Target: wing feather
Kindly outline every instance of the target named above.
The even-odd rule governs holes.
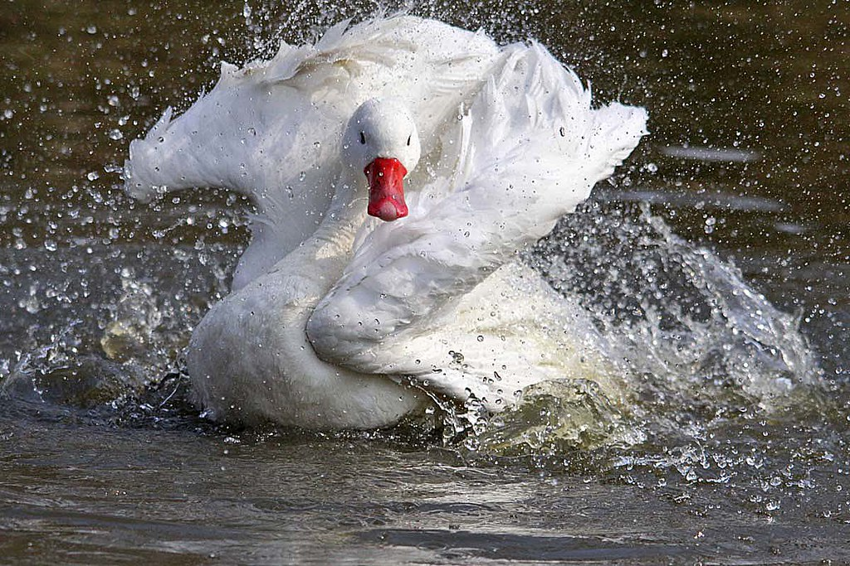
[[[326,359],[368,373],[378,373],[390,366],[402,374],[426,374],[431,386],[440,389],[441,378],[446,392],[456,390],[451,371],[434,377],[426,363],[417,368],[411,360],[398,359],[399,344],[411,343],[432,329],[431,325],[502,265],[514,260],[518,251],[551,231],[556,221],[586,198],[595,183],[609,175],[645,135],[646,111],[617,104],[593,110],[589,92],[572,72],[562,67],[541,45],[535,43],[508,46],[501,69],[491,77],[474,100],[461,128],[462,144],[454,174],[434,182],[450,185],[425,190],[445,197],[419,203],[409,218],[378,225],[363,241],[341,280],[317,307],[308,324],[308,333],[315,348]]]
[[[312,233],[330,202],[341,168],[339,154],[342,128],[358,105],[374,96],[397,96],[414,108],[425,153],[432,150],[449,113],[474,95],[499,53],[495,44],[485,36],[429,20],[401,15],[375,18],[353,26],[346,20],[329,29],[314,45],[293,46],[283,43],[272,60],[251,62],[241,69],[223,62],[218,83],[175,120],[169,108],[144,139],[133,140],[125,167],[125,189],[131,196],[146,201],[166,191],[195,187],[224,187],[249,195],[258,209],[252,223],[254,238],[239,266],[237,287],[270,267]]]

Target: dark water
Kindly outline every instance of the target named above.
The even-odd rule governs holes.
[[[248,204],[228,193],[186,192],[150,206],[133,203],[121,193],[119,172],[129,141],[143,134],[169,104],[183,110],[216,79],[218,60],[241,62],[272,51],[277,40],[304,41],[343,16],[370,14],[377,6],[365,2],[336,7],[314,4],[170,2],[165,7],[109,2],[6,3],[0,11],[0,367],[0,563],[409,563],[558,562],[778,564],[850,562],[850,305],[848,47],[849,9],[842,2],[728,3],[481,3],[462,9],[448,2],[423,4],[414,10],[472,28],[484,26],[502,41],[537,37],[593,84],[597,98],[647,106],[652,133],[613,181],[597,187],[592,200],[527,257],[564,294],[580,300],[635,392],[629,406],[613,406],[586,382],[529,392],[522,412],[462,431],[469,415],[448,415],[445,433],[413,427],[375,433],[313,436],[279,430],[232,430],[205,422],[187,402],[180,350],[209,305],[227,293],[229,273],[247,236],[241,216]]]

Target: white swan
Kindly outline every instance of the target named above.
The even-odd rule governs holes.
[[[133,141],[125,171],[127,192],[143,200],[163,191],[196,186],[222,186],[248,193],[257,205],[252,242],[237,266],[231,295],[214,307],[194,331],[188,353],[188,368],[198,401],[213,418],[254,424],[265,420],[313,429],[370,428],[391,425],[438,396],[463,401],[474,395],[489,411],[512,406],[522,388],[542,380],[564,377],[590,377],[616,396],[617,381],[572,326],[592,335],[592,327],[576,320],[578,311],[514,258],[517,251],[548,233],[560,216],[573,210],[634,148],[645,131],[645,110],[616,103],[592,110],[589,92],[539,44],[515,44],[500,48],[484,35],[408,15],[333,26],[316,44],[295,48],[284,43],[275,58],[238,69],[224,63],[218,85],[174,122],[169,109],[144,140]]]

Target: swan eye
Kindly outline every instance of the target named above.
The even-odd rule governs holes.
[[[565,137],[566,135],[566,131],[564,127],[560,127],[559,132],[561,137]]]
[[[407,142],[407,146],[410,146],[411,144],[412,134],[411,134],[408,139]]]
[[[364,145],[366,144],[366,140],[365,133],[361,131],[360,134],[360,143]]]

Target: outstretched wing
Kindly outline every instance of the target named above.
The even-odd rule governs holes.
[[[541,45],[510,45],[504,65],[478,94],[463,122],[458,164],[452,177],[441,179],[423,192],[446,195],[440,199],[421,199],[407,219],[379,225],[364,240],[341,280],[317,307],[308,325],[308,335],[321,358],[368,373],[427,374],[430,388],[452,394],[455,389],[451,371],[435,376],[428,365],[398,358],[399,345],[432,331],[433,325],[455,300],[467,294],[498,268],[514,258],[516,252],[550,232],[556,221],[588,196],[594,184],[608,175],[634,148],[645,133],[646,111],[615,103],[597,110],[591,109],[591,97],[574,73],[563,68]]]
[[[340,169],[339,154],[342,128],[358,105],[374,96],[398,96],[415,109],[425,152],[433,145],[438,125],[444,123],[446,114],[477,92],[499,51],[488,37],[430,20],[401,15],[369,20],[349,28],[348,20],[330,28],[315,45],[293,46],[283,43],[272,60],[251,62],[241,69],[223,62],[218,84],[175,120],[170,107],[144,139],[132,141],[125,169],[125,188],[131,196],[145,201],[164,191],[195,187],[226,187],[250,196],[258,208],[254,230],[255,239],[241,263],[252,263],[252,273],[271,266],[314,231],[330,201]]]

